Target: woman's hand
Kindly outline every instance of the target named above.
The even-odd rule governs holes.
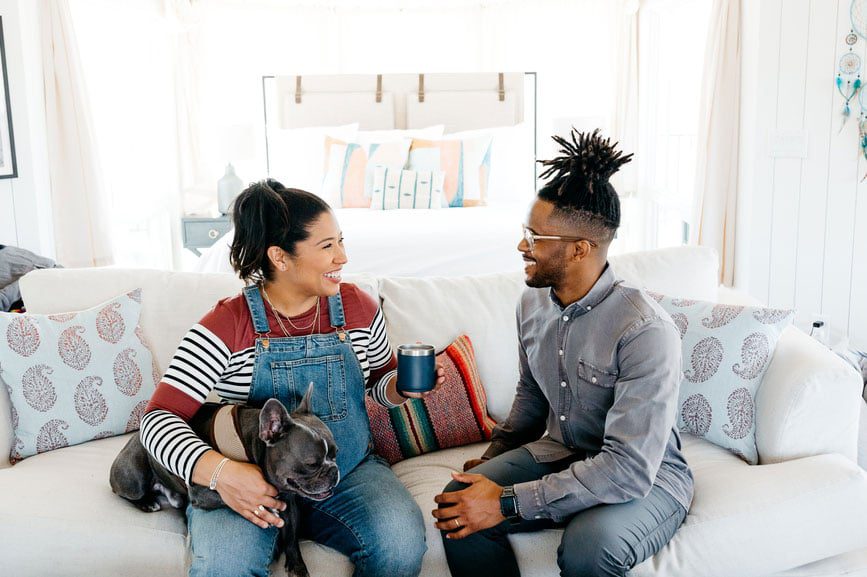
[[[278,490],[265,480],[259,467],[253,464],[234,461],[229,460],[225,465],[219,475],[216,489],[227,506],[249,521],[264,529],[270,526],[283,527],[284,521],[273,511],[283,511],[286,507],[285,503],[274,498],[278,495]]]
[[[445,380],[444,369],[441,363],[437,362],[436,365],[436,372],[437,376],[434,388],[429,391],[420,393],[410,392],[403,392],[402,395],[408,398],[423,398],[434,393],[444,384]]]

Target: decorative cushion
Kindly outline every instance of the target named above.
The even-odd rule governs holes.
[[[486,395],[477,371],[472,343],[467,335],[462,335],[437,356],[437,360],[444,367],[445,383],[435,392],[423,399],[410,399],[398,408],[386,409],[367,398],[367,409],[371,424],[375,452],[392,464],[396,462],[428,452],[490,440],[495,421],[486,413]]]
[[[491,158],[491,145],[492,137],[488,135],[481,135],[473,138],[432,140],[414,139],[410,148],[408,169],[416,171],[429,171],[440,170],[445,173],[444,188],[444,202],[447,207],[466,207],[484,205],[486,201]]]
[[[683,345],[683,378],[680,388],[677,420],[679,429],[705,439],[734,453],[750,464],[759,463],[755,439],[755,402],[757,390],[770,363],[777,342],[784,328],[793,321],[793,311],[788,310],[732,305],[668,297],[650,293],[669,314],[680,332]]]
[[[349,143],[328,137],[326,141],[326,164],[323,185],[323,197],[336,199],[337,205],[344,208],[368,208],[371,203],[371,192],[373,188],[374,167],[379,164],[399,171],[406,164],[411,139],[406,139],[380,143]]]
[[[141,289],[136,290],[85,311],[49,315],[0,313],[0,335],[4,336],[0,374],[10,394],[15,439],[12,449],[12,461],[66,446],[138,430],[141,416],[159,378],[158,370],[139,326],[141,307]]]
[[[398,170],[379,165],[375,167],[373,187],[370,208],[379,210],[398,209],[437,209],[441,207],[444,180],[445,174],[441,171],[424,171]]]

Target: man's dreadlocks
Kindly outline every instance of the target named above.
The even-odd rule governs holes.
[[[547,168],[541,174],[542,178],[552,177],[538,192],[538,198],[554,203],[556,213],[583,230],[595,240],[607,242],[613,239],[616,230],[620,224],[620,200],[609,179],[623,165],[631,161],[633,154],[626,155],[615,149],[618,143],[610,144],[610,138],[603,139],[598,128],[591,133],[578,132],[573,126],[570,140],[557,136],[552,137],[561,147],[561,157],[539,162]]]

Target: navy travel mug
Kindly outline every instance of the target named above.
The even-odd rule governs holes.
[[[397,390],[402,393],[422,393],[434,389],[436,379],[435,358],[435,351],[433,345],[419,344],[399,345],[397,354],[398,362]]]

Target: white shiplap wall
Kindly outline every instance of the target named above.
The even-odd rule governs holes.
[[[736,280],[736,284],[773,306],[798,308],[798,325],[807,327],[817,313],[827,317],[834,338],[848,334],[853,345],[867,350],[867,182],[860,182],[867,168],[858,146],[857,116],[861,109],[853,99],[853,114],[844,129],[840,130],[842,100],[834,85],[838,58],[847,48],[843,40],[850,28],[849,0],[761,0],[759,25],[755,28],[757,52],[745,51],[744,58],[756,76],[743,96],[745,138],[756,139],[749,153],[756,155],[745,163],[751,169],[742,188],[742,201],[750,204],[749,226],[742,230],[749,242],[739,244],[747,252],[746,282]],[[774,142],[788,131],[806,131],[808,152],[805,157],[774,155]],[[867,63],[867,40],[860,39],[855,48]]]

